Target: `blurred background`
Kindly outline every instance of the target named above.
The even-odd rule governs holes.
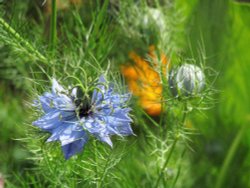
[[[250,187],[250,155],[249,151],[250,145],[250,77],[250,0],[178,0],[164,1],[160,2],[174,4],[175,10],[180,11],[184,19],[179,26],[186,32],[183,37],[188,43],[184,45],[183,53],[199,61],[201,51],[196,49],[203,49],[206,65],[217,71],[218,75],[213,84],[216,92],[214,96],[215,102],[212,108],[202,114],[191,116],[192,126],[199,130],[200,134],[192,136],[192,150],[187,155],[189,174],[179,180],[180,187],[207,188],[217,187],[238,188],[245,188]],[[1,177],[15,183],[17,177],[25,173],[26,169],[35,165],[26,158],[30,155],[28,148],[18,139],[26,137],[24,125],[29,123],[29,111],[26,105],[29,100],[31,83],[24,78],[31,74],[26,63],[17,63],[19,57],[13,52],[0,39],[0,159],[0,188],[1,186]],[[44,43],[48,40],[49,24],[49,18],[51,14],[50,1],[28,0],[22,1],[8,0],[0,0],[0,15],[14,28],[31,41]],[[86,21],[91,20],[91,11],[95,10],[96,4],[102,4],[102,1],[72,0],[58,0],[58,24],[68,22],[71,27],[75,27],[68,12],[72,9],[79,10]],[[119,11],[119,1],[111,0],[109,4],[109,16],[116,20],[115,12]],[[139,44],[134,44],[130,42],[123,51],[126,56],[130,50],[134,48],[138,49]],[[110,52],[110,58],[121,53],[118,48]],[[153,7],[153,1],[148,0],[148,5]],[[67,40],[60,36],[59,29],[59,40]],[[123,61],[123,57],[119,56],[119,61]],[[121,35],[116,38],[119,42]]]

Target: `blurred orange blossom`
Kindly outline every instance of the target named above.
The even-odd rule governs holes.
[[[156,116],[160,114],[162,110],[161,99],[162,101],[162,86],[160,76],[156,70],[157,66],[161,68],[161,70],[165,76],[169,66],[169,64],[165,55],[162,53],[159,61],[155,53],[155,46],[150,46],[149,49],[149,53],[148,53],[150,61],[145,60],[136,54],[135,52],[130,52],[129,56],[134,62],[134,64],[128,65],[124,65],[120,68],[122,73],[126,79],[128,86],[129,90],[133,93],[134,96],[138,97],[138,102],[147,113],[152,116]]]

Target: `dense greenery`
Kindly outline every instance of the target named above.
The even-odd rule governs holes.
[[[176,187],[241,188],[250,187],[249,175],[250,171],[250,134],[248,129],[250,118],[249,94],[250,64],[249,46],[250,36],[250,6],[248,2],[221,0],[161,0],[83,1],[79,0],[43,1],[28,0],[24,1],[0,0],[0,127],[0,174],[3,178],[7,187]],[[145,71],[147,81],[147,75],[157,73],[162,89],[161,113],[153,117],[143,109],[145,105],[139,98],[152,90],[145,90],[130,99],[131,115],[134,122],[132,127],[136,135],[127,137],[112,136],[113,149],[91,137],[83,152],[68,160],[64,159],[58,142],[46,143],[49,134],[33,126],[32,122],[41,116],[41,112],[35,110],[31,103],[44,92],[50,90],[52,77],[59,79],[65,87],[78,84],[79,80],[88,86],[96,81],[100,74],[106,74],[110,81],[114,83],[116,92],[125,92],[129,86],[121,71],[123,66],[128,66],[134,63],[141,64],[146,62],[154,67],[154,71]],[[170,69],[185,63],[195,64],[203,69],[206,79],[206,87],[201,95],[193,97],[182,97],[175,99],[169,90],[168,71],[162,68],[163,56],[165,57]],[[156,20],[151,12],[156,10],[160,12]],[[137,55],[131,58],[131,52]],[[136,60],[137,56],[145,60]]]

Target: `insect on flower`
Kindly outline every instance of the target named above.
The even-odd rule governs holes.
[[[127,107],[126,103],[130,97],[130,94],[119,94],[114,92],[114,87],[110,84],[108,85],[104,76],[100,76],[97,86],[93,91],[92,98],[90,99],[89,95],[83,92],[80,87],[75,87],[71,90],[65,90],[54,78],[52,81],[52,92],[46,92],[35,102],[41,104],[44,115],[39,119],[33,122],[33,125],[38,127],[45,131],[50,132],[51,135],[46,142],[56,141],[60,141],[65,158],[68,159],[72,156],[82,151],[84,146],[87,142],[90,134],[92,135],[101,141],[106,143],[112,147],[112,143],[110,136],[114,135],[125,136],[134,134],[130,125],[132,120],[129,116],[129,112],[131,109]],[[40,105],[36,106],[39,108]]]
[[[160,114],[162,109],[161,105],[162,91],[162,86],[159,73],[155,70],[158,64],[157,59],[155,53],[155,47],[151,45],[149,53],[150,59],[154,62],[152,67],[149,62],[143,59],[134,52],[130,53],[130,58],[136,63],[128,66],[123,65],[121,69],[122,73],[126,79],[130,90],[139,100],[139,103],[142,107],[149,115],[156,116]],[[166,56],[163,54],[161,54],[160,66],[163,73],[165,75],[169,66]]]

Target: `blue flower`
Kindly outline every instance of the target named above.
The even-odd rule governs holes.
[[[47,140],[47,142],[56,141],[60,141],[61,143],[65,159],[68,159],[72,156],[82,151],[84,146],[87,142],[90,134],[92,135],[101,141],[106,143],[112,147],[112,143],[110,136],[114,135],[125,136],[133,134],[133,132],[130,126],[132,120],[128,114],[131,109],[126,106],[126,101],[130,98],[130,94],[122,94],[115,93],[111,84],[107,85],[105,78],[101,76],[97,85],[93,92],[91,100],[78,86],[69,91],[64,89],[54,78],[52,81],[52,92],[45,92],[37,101],[42,107],[44,114],[41,118],[33,122],[33,125],[38,127],[45,131],[50,132],[51,136]]]

